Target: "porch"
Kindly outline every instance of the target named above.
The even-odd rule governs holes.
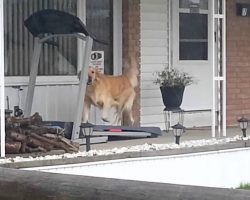
[[[227,128],[227,136],[225,137],[221,135],[214,138],[211,137],[211,127],[205,127],[201,128],[197,128],[187,129],[180,139],[180,146],[175,144],[175,139],[173,131],[165,132],[167,131],[162,131],[162,135],[156,138],[145,138],[113,140],[103,143],[91,144],[91,151],[88,153],[85,145],[80,146],[80,152],[78,153],[67,156],[63,150],[56,150],[45,153],[14,154],[6,154],[6,160],[13,159],[14,162],[10,164],[3,159],[2,164],[6,166],[23,166],[30,165],[28,161],[32,164],[37,162],[36,166],[49,165],[48,163],[51,163],[51,159],[56,161],[55,163],[59,164],[67,163],[68,158],[70,163],[73,162],[81,162],[85,160],[94,161],[101,155],[103,155],[105,159],[113,159],[131,157],[131,155],[139,155],[143,156],[148,154],[152,156],[161,155],[178,154],[178,150],[185,152],[191,152],[200,147],[209,151],[219,148],[227,149],[243,147],[245,142],[250,138],[250,135],[247,130],[247,137],[243,140],[241,128],[237,127],[233,127]],[[151,144],[151,149],[147,149]],[[163,149],[158,149],[161,145]],[[14,161],[17,157],[17,162]],[[62,161],[57,160],[58,158]]]
[[[215,60],[215,56],[218,54],[214,54],[218,49],[218,47],[224,47],[225,43],[224,41],[222,45],[218,43],[218,46],[214,46],[213,47],[213,43],[209,44],[214,48],[210,48],[210,52],[211,51],[209,55],[212,56],[209,61],[215,61],[219,63],[214,63],[212,64],[214,65],[210,65],[210,70],[215,69],[222,69],[223,67],[223,76],[217,71],[215,75],[214,73],[214,77],[210,74],[211,75],[210,86],[212,87],[213,84],[214,89],[213,93],[210,94],[210,100],[211,106],[210,104],[208,108],[212,110],[210,118],[210,122],[212,126],[213,124],[213,129],[209,129],[208,132],[212,132],[212,136],[218,136],[216,135],[218,134],[215,135],[216,115],[218,110],[219,112],[219,123],[220,123],[218,127],[219,129],[223,129],[222,132],[219,132],[218,135],[224,133],[224,135],[226,134],[225,130],[226,120],[226,115],[225,111],[226,107],[225,102],[226,98],[225,97],[225,63],[225,56],[225,49],[221,48],[222,54],[220,54],[220,58],[216,58]],[[211,15],[209,15],[210,23],[210,28],[211,32],[209,33],[210,35],[209,41],[213,41],[214,34],[214,29],[220,27],[225,29],[225,6],[225,1],[213,1],[213,3],[208,5],[211,10],[209,10],[209,11]],[[158,119],[155,114],[156,113],[155,108],[156,107],[161,111],[162,111],[161,101],[159,98],[159,91],[158,94],[157,99],[153,103],[156,103],[157,105],[150,106],[148,103],[152,103],[153,102],[151,101],[146,99],[148,94],[146,94],[141,91],[138,92],[139,93],[141,92],[141,96],[138,96],[137,103],[136,107],[137,106],[136,110],[139,110],[140,110],[139,115],[140,120],[144,117],[146,117],[143,119],[147,119],[143,122],[148,122],[147,120],[149,119],[153,119],[158,121]],[[56,101],[51,102],[47,101],[46,101],[49,105],[45,109],[41,108],[40,104],[41,100],[36,101],[36,106],[40,107],[39,109],[43,111],[51,110],[51,107],[55,108],[58,106],[59,108],[66,107],[65,105],[69,105],[65,101],[61,101],[61,105],[59,106],[55,103]],[[161,62],[157,67],[161,68],[170,63],[171,59],[170,54],[170,50],[171,50],[170,46],[167,46],[168,50],[168,55],[163,54],[168,57],[167,61],[165,60],[156,60]],[[75,93],[71,91],[75,91],[75,87],[77,87],[77,81],[76,76],[74,76],[73,85],[70,79],[69,83],[70,82],[69,86],[63,87],[62,91],[63,90],[67,89],[67,92],[70,91],[75,94]],[[3,87],[6,82],[4,84],[4,80],[5,79],[1,78],[1,96],[2,116],[4,116],[3,109],[4,111],[4,106],[6,107],[3,102],[5,102],[4,95],[4,87]],[[48,77],[46,77],[44,81],[42,85],[46,88],[48,89],[49,88],[51,93],[54,93],[55,90],[58,90],[58,85],[57,87],[58,82],[54,83],[52,83],[53,87],[48,87],[48,85],[44,84],[45,81],[46,83]],[[163,1],[159,1],[159,2],[164,4],[165,5],[164,10],[166,7],[169,12],[163,16],[165,16],[169,17],[171,14],[171,8],[170,3],[174,1],[169,1],[165,0]],[[139,6],[134,9],[133,8],[134,5],[140,5],[139,1],[134,4],[133,4],[131,0],[128,4],[130,9],[134,11],[139,11],[144,8],[145,9],[144,11],[147,10],[147,6],[142,8],[139,7]],[[132,47],[130,46],[127,48],[125,53],[127,57],[132,53],[139,54],[142,49],[137,48],[138,51],[135,52],[130,52],[130,51],[134,46]],[[53,119],[54,119],[55,113],[59,116],[63,116],[59,113],[58,115],[58,110],[62,110],[68,114],[68,110],[64,109],[59,109],[54,112],[54,110],[51,116],[51,113],[48,114],[50,118],[52,115]],[[215,7],[210,5],[216,5],[223,6],[223,9],[221,9],[222,13],[218,13],[214,8]],[[117,61],[113,61],[120,64],[121,62],[121,54],[120,49],[116,51],[113,52],[118,52],[120,58],[119,62]],[[146,65],[140,67],[148,67],[152,70],[151,66],[155,66],[154,63],[149,63],[151,64],[146,66]],[[44,92],[42,90],[38,92],[37,99],[40,99],[40,95]],[[151,71],[147,71],[148,68],[143,68],[144,72],[145,72],[151,75]],[[63,99],[62,97],[66,95],[61,93],[60,94],[57,98],[59,99]],[[141,111],[139,106],[143,106],[148,108],[150,109],[145,109]],[[151,6],[152,2],[150,1],[143,1],[144,5],[148,4],[146,3],[148,2]],[[150,95],[155,95],[157,93],[154,87],[154,92],[150,93]],[[145,80],[141,80],[141,89],[146,86],[144,85],[143,87],[143,81]],[[67,116],[67,118],[71,118],[72,113],[64,116]],[[1,59],[2,62],[2,66],[4,66],[4,58]],[[121,71],[121,68],[117,69],[114,69],[114,71]],[[212,23],[213,20],[217,21],[221,21],[217,23]],[[140,31],[148,27],[140,27],[141,29]],[[119,42],[121,39],[119,35],[118,39],[118,43],[120,44]],[[4,124],[2,124],[0,128],[4,129]],[[1,75],[4,76],[4,71],[1,71]],[[245,111],[241,111],[241,113],[238,112],[237,115],[239,115]],[[157,112],[157,113],[163,117],[160,112]],[[153,121],[154,124],[157,124],[157,121]],[[188,99],[192,102],[192,97]],[[197,106],[195,105],[197,104],[193,103],[193,107]],[[151,114],[152,110],[154,112],[152,116]],[[126,16],[130,13],[128,12],[127,11]],[[206,84],[202,85],[206,88]],[[71,105],[72,109],[75,105]],[[2,135],[5,131],[1,131]],[[158,8],[161,7],[158,3]],[[65,83],[59,82],[63,85]],[[218,64],[224,64],[219,66],[218,65]],[[151,80],[150,84],[152,85],[152,81]],[[159,12],[156,9],[155,12]],[[224,30],[223,34],[225,34],[225,30]],[[4,55],[4,51],[3,53],[0,55]],[[221,85],[222,81],[224,85]],[[211,103],[213,98],[213,104]],[[132,41],[127,41],[128,43]],[[143,51],[144,53],[148,51]],[[154,60],[153,58],[150,62]],[[47,94],[48,97],[51,96]],[[144,62],[146,57],[145,58],[144,56]],[[233,1],[231,1],[231,5]],[[230,8],[234,6],[234,5],[230,7]],[[141,10],[142,14],[143,14],[142,10]],[[145,20],[148,18],[144,18]],[[166,36],[164,36],[164,40],[165,38]],[[167,39],[171,39],[170,37]],[[161,125],[163,124],[161,121]],[[169,20],[171,19],[166,18]],[[202,101],[203,103],[206,102]],[[146,114],[143,116],[141,115]],[[138,17],[138,15],[135,16]],[[118,19],[121,20],[121,18]],[[216,25],[216,27],[213,26]],[[207,75],[206,72],[205,75]],[[8,85],[11,86],[11,84]],[[131,18],[130,21],[132,20]],[[169,26],[170,28],[170,23]],[[137,35],[139,34],[138,32]],[[5,49],[0,49],[3,50]],[[146,63],[141,63],[144,64]],[[7,77],[10,78],[12,77]],[[61,77],[56,77],[59,78]],[[218,84],[217,86],[215,85]],[[223,91],[222,93],[220,92]],[[190,97],[190,93],[189,96]]]
[[[124,140],[108,141],[107,143],[95,144],[91,145],[91,149],[96,150],[101,150],[117,148],[123,148],[123,147],[127,148],[133,146],[148,144],[171,144],[175,143],[175,138],[172,131],[167,132],[163,131],[161,136],[160,136],[156,138],[144,138],[136,139]],[[212,139],[219,140],[221,139],[232,138],[243,135],[239,127],[237,127],[227,128],[226,133],[226,137],[222,136],[218,136],[214,138],[211,137],[211,128],[209,127],[203,127],[201,128],[193,128],[187,129],[185,133],[181,136],[180,140],[180,144],[182,143],[186,143],[193,142],[201,145],[202,147],[202,140],[206,140],[208,141]],[[85,151],[85,146],[81,146],[81,150]]]

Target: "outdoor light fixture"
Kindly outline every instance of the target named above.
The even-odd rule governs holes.
[[[175,124],[177,125],[172,126],[174,135],[176,139],[176,144],[178,144],[179,146],[180,142],[180,138],[183,133],[185,129],[185,127],[179,123]]]
[[[239,124],[239,125],[242,131],[243,135],[243,137],[246,137],[246,128],[247,130],[249,120],[247,118],[243,117],[242,117],[238,120]]]
[[[86,149],[87,153],[91,148],[90,147],[90,138],[93,132],[94,125],[88,122],[86,123],[82,123],[80,127],[80,135],[82,134],[86,139]]]

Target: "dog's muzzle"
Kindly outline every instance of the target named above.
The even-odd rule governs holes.
[[[92,83],[92,78],[89,76],[88,75],[87,85],[91,85]]]

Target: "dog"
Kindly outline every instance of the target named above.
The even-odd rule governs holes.
[[[111,122],[108,118],[108,114],[111,108],[115,108],[115,118],[112,124],[117,124],[121,123],[122,117],[124,113],[128,116],[129,124],[134,124],[134,119],[132,113],[132,108],[135,98],[136,94],[135,89],[139,83],[137,78],[138,74],[138,69],[134,61],[131,61],[129,67],[125,69],[123,74],[118,76],[108,75],[103,74],[97,69],[99,68],[90,67],[88,73],[88,81],[86,89],[86,92],[84,100],[83,115],[83,121],[86,122],[89,120],[89,116],[91,105],[93,105],[97,107],[101,110],[102,116],[101,115],[102,120],[106,122]]]

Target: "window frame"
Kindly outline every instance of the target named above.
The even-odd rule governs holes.
[[[114,74],[120,74],[122,70],[122,15],[122,0],[114,0],[113,3],[113,8],[117,8],[118,9],[113,9],[113,51],[114,49],[113,56],[114,70]],[[78,81],[77,75],[52,75],[48,76],[45,75],[41,76],[37,76],[36,85],[75,85],[79,84],[79,79]],[[5,76],[5,85],[8,86],[24,86],[28,85],[29,81],[29,76]],[[78,0],[77,5],[77,9],[78,17],[84,22],[85,22],[86,16],[86,0]],[[77,53],[82,56],[82,48],[78,48]]]
[[[208,58],[207,60],[180,60],[179,57],[179,52],[180,48],[179,43],[180,45],[179,36],[179,14],[180,12],[189,13],[189,9],[181,8],[179,8],[179,0],[173,0],[172,7],[173,12],[172,13],[172,61],[174,66],[178,66],[182,67],[187,66],[207,65],[212,63],[212,44],[211,42],[212,38],[210,33],[211,31],[211,3],[212,2],[208,1],[208,10],[201,10],[200,13],[203,14],[207,14],[208,16],[208,56],[207,54]]]

